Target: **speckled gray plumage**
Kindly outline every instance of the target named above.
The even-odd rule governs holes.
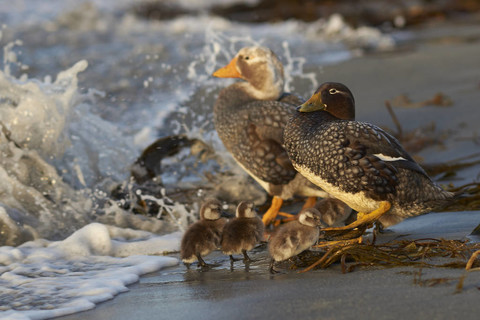
[[[303,98],[300,97],[295,94],[289,93],[283,93],[278,100],[278,101],[292,105],[297,106],[305,102]]]
[[[228,151],[232,153],[235,159],[261,180],[274,184],[285,184],[294,178],[297,173],[290,161],[286,152],[282,146],[283,142],[283,129],[288,120],[295,111],[295,106],[277,101],[255,101],[239,86],[233,85],[221,91],[214,107],[214,115],[215,127],[221,139]]]
[[[283,92],[284,78],[282,64],[270,49],[262,47],[247,47],[241,49],[227,66],[216,71],[214,75],[221,77],[234,77],[244,79],[221,90],[214,106],[214,123],[219,136],[227,149],[244,170],[257,180],[270,195],[288,199],[295,195],[311,197],[316,196],[326,196],[325,192],[300,175],[293,167],[283,146],[283,133],[284,127],[290,117],[295,111],[295,107],[304,102],[300,98],[293,94]]]
[[[340,199],[358,211],[363,210],[349,201],[352,195],[363,193],[365,197],[377,201],[386,200],[392,204],[392,209],[379,221],[388,225],[402,219],[393,219],[392,216],[404,217],[418,215],[448,204],[455,195],[442,189],[431,180],[424,171],[408,154],[400,145],[396,139],[383,130],[371,124],[338,119],[326,111],[315,111],[313,112],[296,112],[287,125],[285,131],[285,147],[292,162],[297,170],[302,173],[309,172],[341,190],[344,194]],[[384,161],[375,154],[380,154],[393,158],[402,158],[405,160],[391,161]],[[328,106],[329,110],[335,106]]]

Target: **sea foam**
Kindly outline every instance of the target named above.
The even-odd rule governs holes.
[[[114,227],[98,223],[91,223],[74,233],[63,241],[38,240],[25,243],[17,247],[4,246],[0,248],[0,285],[2,289],[0,296],[0,319],[44,319],[91,309],[98,303],[112,298],[119,293],[128,290],[126,286],[137,281],[141,275],[178,264],[178,259],[159,255],[167,252],[178,251],[181,233],[177,232],[168,235],[160,236],[144,231]]]

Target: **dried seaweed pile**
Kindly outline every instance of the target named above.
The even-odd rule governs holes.
[[[315,254],[307,255],[301,258],[302,265],[310,265],[300,272],[305,272],[313,269],[326,268],[335,263],[340,262],[343,273],[350,272],[359,267],[380,267],[387,268],[391,267],[412,266],[434,268],[464,268],[468,270],[480,267],[480,260],[477,258],[480,252],[480,243],[476,243],[465,240],[425,239],[420,239],[416,240],[402,240],[381,244],[373,244],[359,243],[355,240],[340,241],[335,243],[321,243],[315,247],[320,247],[328,249],[319,255]]]

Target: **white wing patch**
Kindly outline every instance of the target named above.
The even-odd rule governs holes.
[[[379,153],[378,154],[374,154],[374,156],[378,157],[380,160],[387,161],[398,161],[402,160],[407,161],[405,158],[401,157],[392,157]]]

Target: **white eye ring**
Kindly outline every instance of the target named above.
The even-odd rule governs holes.
[[[335,94],[339,92],[335,89],[333,88],[329,90],[330,95],[331,94]]]

